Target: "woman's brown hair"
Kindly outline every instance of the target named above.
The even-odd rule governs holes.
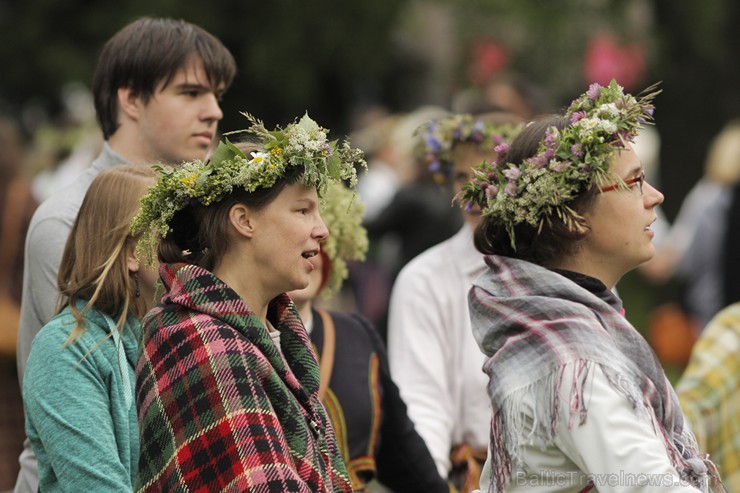
[[[501,255],[525,260],[548,267],[553,265],[564,256],[572,254],[576,251],[579,242],[587,236],[590,231],[587,224],[581,218],[577,231],[570,227],[556,217],[547,218],[538,227],[525,223],[517,224],[514,228],[514,241],[512,246],[512,238],[504,225],[496,224],[484,217],[476,229],[474,239],[476,248],[484,254]],[[538,153],[540,144],[544,140],[546,131],[549,127],[564,128],[570,123],[566,117],[559,115],[545,115],[528,124],[512,142],[507,157],[507,161],[517,165]],[[581,215],[592,207],[598,190],[595,185],[590,188],[582,191],[567,205]]]
[[[85,330],[85,314],[93,307],[117,320],[116,330],[123,331],[128,315],[142,318],[146,311],[146,300],[136,296],[136,281],[127,266],[128,257],[134,254],[137,239],[130,235],[130,223],[140,206],[140,200],[146,190],[156,182],[156,172],[148,166],[136,165],[121,165],[101,172],[92,182],[85,196],[65,246],[58,276],[58,286],[60,293],[60,308],[68,304],[77,324],[65,344],[73,343]],[[77,300],[85,300],[86,304],[82,311],[77,310]]]

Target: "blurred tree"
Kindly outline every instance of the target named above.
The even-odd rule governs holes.
[[[405,2],[394,0],[380,0],[376,2],[347,2],[339,0],[319,0],[308,3],[298,3],[287,0],[275,0],[268,2],[246,2],[235,0],[220,0],[229,16],[219,18],[220,26],[215,30],[235,55],[241,72],[228,96],[229,107],[247,109],[272,121],[267,123],[283,122],[296,116],[296,111],[308,111],[314,118],[337,131],[348,131],[346,117],[356,101],[385,102],[395,76],[403,77],[391,36],[397,14]],[[226,118],[223,129],[245,124],[242,120]],[[234,25],[234,18],[245,20],[238,26]]]
[[[634,89],[662,79],[665,91],[658,99],[657,123],[662,139],[662,184],[667,194],[665,209],[671,218],[685,194],[700,174],[708,141],[728,119],[740,114],[740,64],[735,63],[740,53],[740,4],[734,0],[717,0],[707,3],[648,0],[378,0],[371,2],[348,2],[340,0],[246,2],[242,0],[215,0],[207,4],[190,0],[131,0],[109,3],[90,0],[0,0],[0,104],[13,112],[31,115],[60,111],[60,89],[73,80],[88,84],[102,43],[116,30],[140,15],[172,16],[198,23],[221,38],[234,53],[241,71],[223,103],[226,113],[222,129],[240,128],[244,123],[237,110],[249,110],[271,124],[285,121],[306,110],[337,133],[348,132],[353,108],[364,103],[382,103],[394,111],[411,110],[423,104],[448,105],[453,93],[471,84],[471,63],[481,39],[502,49],[506,69],[533,81],[544,91],[550,107],[561,106],[585,88],[584,61],[590,43],[598,36],[609,35],[613,51],[632,44],[641,47],[646,69]]]
[[[398,76],[404,72],[402,59],[393,48],[391,35],[397,14],[406,2],[397,0],[377,0],[373,2],[346,2],[338,0],[319,0],[310,3],[281,0],[254,2],[219,0],[206,4],[189,0],[130,0],[126,2],[103,3],[92,0],[31,0],[20,2],[0,0],[0,59],[4,68],[0,83],[0,101],[18,113],[32,103],[52,113],[59,110],[59,90],[69,81],[90,82],[97,55],[102,45],[115,31],[140,15],[171,16],[197,23],[220,38],[234,52],[240,71],[234,85],[224,100],[226,114],[222,128],[237,128],[245,123],[236,110],[249,110],[270,123],[284,122],[305,110],[332,129],[347,130],[345,118],[352,103],[362,99],[384,101]]]
[[[661,157],[661,181],[668,192],[664,207],[671,217],[675,215],[684,196],[701,175],[709,143],[727,121],[740,115],[740,51],[740,31],[736,28],[740,20],[740,4],[734,0],[717,0],[703,4],[665,0],[654,0],[656,12],[656,34],[659,41],[659,55],[653,69],[656,78],[664,81],[664,92],[659,98],[657,119],[662,138]]]

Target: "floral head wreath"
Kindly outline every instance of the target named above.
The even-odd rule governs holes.
[[[141,200],[141,210],[133,220],[131,228],[132,234],[142,234],[138,249],[150,253],[154,252],[159,239],[165,237],[172,229],[170,224],[176,213],[192,203],[199,203],[205,206],[218,202],[237,187],[252,192],[260,188],[269,188],[295,168],[300,167],[301,172],[297,179],[305,185],[316,187],[321,198],[330,182],[346,180],[354,191],[357,183],[357,167],[368,169],[362,151],[351,147],[346,140],[340,147],[337,141],[327,141],[327,129],[321,127],[306,114],[298,121],[283,128],[279,126],[274,130],[267,130],[262,122],[248,113],[242,113],[251,123],[249,128],[224,134],[228,135],[245,132],[254,134],[264,147],[262,151],[251,152],[248,156],[227,139],[219,144],[211,159],[206,162],[198,161],[186,162],[174,168],[154,167],[161,173],[158,181]]]
[[[341,288],[342,283],[349,276],[348,262],[354,260],[363,261],[369,246],[367,232],[362,223],[364,212],[364,205],[350,189],[341,183],[335,182],[328,185],[320,208],[321,216],[330,234],[322,244],[321,248],[331,261],[331,271],[322,292],[322,297],[328,299]]]
[[[651,123],[654,110],[652,100],[660,91],[655,83],[636,97],[624,93],[622,88],[613,79],[607,87],[592,83],[587,92],[571,103],[565,115],[569,122],[566,128],[559,130],[555,127],[548,128],[536,155],[516,164],[506,162],[506,151],[497,162],[480,164],[475,170],[473,179],[464,186],[458,197],[465,208],[476,203],[480,205],[484,219],[505,226],[514,248],[514,227],[524,222],[538,229],[556,217],[573,231],[582,231],[581,216],[567,205],[581,193],[594,185],[600,186],[612,179],[626,187],[622,179],[609,171],[611,158],[633,140],[643,124]]]
[[[476,118],[470,114],[454,114],[443,118],[433,120],[420,128],[421,136],[417,145],[417,153],[421,158],[438,183],[444,183],[449,180],[453,163],[452,151],[456,144],[468,142],[477,144],[483,151],[494,151],[497,146],[510,141],[521,129],[520,125],[500,123],[491,123]]]

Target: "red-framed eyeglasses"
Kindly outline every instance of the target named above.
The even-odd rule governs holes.
[[[631,187],[632,186],[637,185],[641,195],[643,192],[643,185],[645,181],[645,173],[643,170],[637,177],[624,180],[624,184]],[[606,186],[600,189],[600,193],[602,193],[618,189],[622,185],[618,184],[614,184],[612,185]]]

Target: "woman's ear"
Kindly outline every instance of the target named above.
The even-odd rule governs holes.
[[[255,219],[253,211],[245,205],[240,203],[237,203],[230,208],[229,213],[229,219],[236,232],[246,238],[252,238],[254,231]]]
[[[135,255],[135,250],[132,248],[128,253],[126,258],[128,271],[131,272],[138,272],[140,268],[139,262]]]

